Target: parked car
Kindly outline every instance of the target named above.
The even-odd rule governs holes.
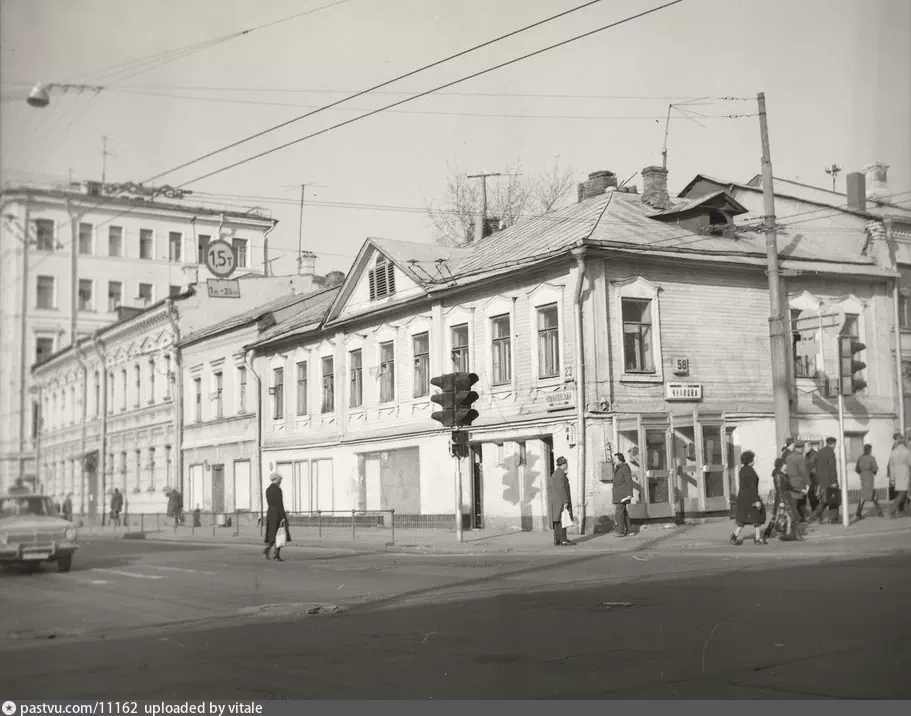
[[[41,494],[11,494],[0,497],[0,565],[27,565],[28,569],[37,570],[43,562],[55,562],[59,572],[70,572],[74,554],[78,548],[76,527],[73,523],[60,516],[51,498]]]

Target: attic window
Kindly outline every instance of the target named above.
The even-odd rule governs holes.
[[[395,294],[395,277],[393,265],[384,257],[380,256],[377,259],[373,269],[369,270],[369,280],[370,300],[377,300]]]
[[[715,210],[711,210],[709,213],[709,220],[711,225],[725,225],[729,223],[728,219],[722,212]]]

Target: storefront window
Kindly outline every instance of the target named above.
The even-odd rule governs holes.
[[[717,426],[702,426],[703,442],[703,460],[705,483],[705,495],[707,499],[724,497],[723,449],[721,439],[721,428]]]
[[[647,472],[647,479],[650,504],[664,504],[669,502],[669,496],[667,462],[667,439],[664,429],[646,430],[645,468]]]

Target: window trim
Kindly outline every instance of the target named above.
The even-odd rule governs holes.
[[[618,345],[619,357],[614,361],[618,382],[660,384],[664,382],[664,366],[661,336],[660,307],[660,293],[663,289],[657,285],[638,275],[622,280],[613,282],[614,294],[614,314],[613,327],[616,347]],[[623,299],[644,300],[652,300],[653,350],[653,361],[656,371],[652,373],[627,372],[624,349],[624,328],[622,310]]]
[[[360,411],[364,410],[364,365],[363,346],[359,344],[354,347],[346,351],[347,368],[348,376],[348,408],[352,411]],[[358,372],[358,403],[354,403],[355,370]],[[357,353],[360,360],[360,366],[356,370],[353,366],[352,356]]]
[[[57,285],[56,277],[47,275],[36,275],[35,310],[57,310],[58,306]],[[44,306],[40,305],[39,297],[40,295],[40,281],[42,278],[46,279],[50,279],[50,285],[51,289],[50,302],[50,306]]]
[[[531,377],[534,384],[541,386],[551,386],[564,383],[567,369],[567,348],[568,344],[564,311],[565,295],[565,286],[561,284],[552,284],[544,283],[528,293],[531,352]],[[541,373],[540,336],[538,325],[540,310],[554,306],[557,311],[557,337],[558,359],[555,375],[543,377]]]
[[[391,405],[396,403],[398,396],[398,387],[396,383],[397,377],[397,358],[398,360],[397,341],[393,335],[386,340],[377,339],[376,346],[377,394],[377,401],[378,405],[385,406]],[[385,362],[385,364],[391,363],[392,367],[391,376],[391,397],[385,400],[383,394],[383,368],[384,364],[383,357],[383,348],[387,346],[391,346],[392,352],[391,360]]]
[[[484,314],[485,320],[485,366],[487,374],[486,386],[492,393],[513,391],[517,385],[516,364],[517,332],[516,309],[517,297],[504,296],[492,300],[486,305]],[[510,351],[509,378],[508,382],[498,384],[494,382],[493,353],[493,320],[506,315],[509,319],[510,331]]]
[[[77,221],[78,253],[81,256],[90,256],[95,255],[96,241],[96,228],[94,224],[86,221]],[[83,252],[83,234],[82,230],[85,226],[89,227],[88,234],[88,250]]]
[[[125,258],[125,237],[126,233],[122,225],[109,225],[108,230],[107,255],[112,258]],[[111,245],[112,231],[116,229],[120,229],[119,244],[119,251],[116,255],[111,253]]]
[[[432,366],[433,344],[430,329],[422,327],[409,335],[411,347],[412,369],[412,398],[416,400],[422,400],[429,399],[432,389],[430,382],[433,370]],[[424,392],[418,393],[418,361],[420,355],[426,358],[426,386],[421,386]],[[426,338],[427,344],[427,348],[426,353],[419,354],[415,352],[416,340],[421,337]]]
[[[119,307],[123,305],[124,285],[124,281],[116,281],[108,280],[107,285],[107,312],[112,313],[117,311]],[[112,293],[111,288],[113,284],[119,286],[119,300],[116,306],[112,306]]]
[[[338,398],[336,361],[334,352],[323,353],[319,356],[320,376],[320,415],[333,415],[336,411],[336,405]],[[326,401],[326,379],[327,375],[331,375],[332,379],[331,384],[331,400]],[[326,360],[330,360],[332,364],[332,374],[325,373]]]
[[[270,411],[273,422],[283,422],[286,418],[286,407],[285,384],[284,376],[285,370],[284,362],[276,363],[271,364],[270,393],[272,400],[271,411]],[[278,381],[279,371],[282,379],[280,384]],[[279,395],[279,385],[282,389]]]
[[[231,243],[236,262],[236,268],[240,269],[244,269],[248,268],[249,252],[249,247],[250,243],[247,238],[233,237]],[[242,247],[237,244],[241,242],[243,250],[242,254],[239,250]],[[243,261],[240,260],[243,256]]]
[[[295,417],[307,417],[310,413],[310,394],[310,372],[309,359],[300,360],[295,360]],[[301,391],[301,384],[303,382],[303,394]],[[303,410],[301,404],[301,399],[303,396]],[[301,369],[303,366],[303,380],[301,378],[302,373]]]
[[[95,312],[95,300],[96,296],[95,287],[95,280],[92,279],[78,278],[77,289],[78,312]],[[83,283],[87,283],[89,290],[89,299],[86,303],[86,307],[82,308],[82,289]]]
[[[57,249],[57,222],[52,219],[41,217],[33,218],[35,237],[35,250],[44,253],[54,253]],[[50,248],[43,248],[38,239],[38,234],[39,224],[50,225]]]
[[[173,231],[168,231],[168,263],[184,263],[183,246],[184,240],[184,236],[183,232]],[[175,253],[174,249],[175,245],[177,249]]]
[[[139,260],[155,260],[156,233],[155,229],[140,228],[138,234],[138,255]],[[142,255],[143,253],[142,249],[143,245],[143,232],[149,232],[151,237],[150,244],[150,255],[146,257]]]
[[[465,308],[461,307],[454,307],[445,315],[443,325],[444,334],[443,338],[445,350],[443,357],[443,367],[440,373],[456,372],[452,359],[453,347],[452,334],[453,328],[463,325],[467,325],[468,339],[467,351],[468,363],[468,372],[472,371],[474,366],[478,365],[475,354],[474,317],[474,307]]]

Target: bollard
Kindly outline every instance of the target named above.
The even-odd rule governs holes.
[[[160,522],[160,513],[156,513],[156,532],[160,532],[161,531]]]
[[[144,526],[144,513],[140,513],[140,532],[144,532],[145,531]]]
[[[392,525],[392,533],[391,541],[394,546],[395,542],[395,512],[394,508],[390,509]]]
[[[322,533],[321,512],[321,510],[317,510],[318,522],[318,535],[321,540]]]
[[[352,510],[352,540],[356,539],[356,533],[355,531],[356,527],[355,514],[355,510]]]

